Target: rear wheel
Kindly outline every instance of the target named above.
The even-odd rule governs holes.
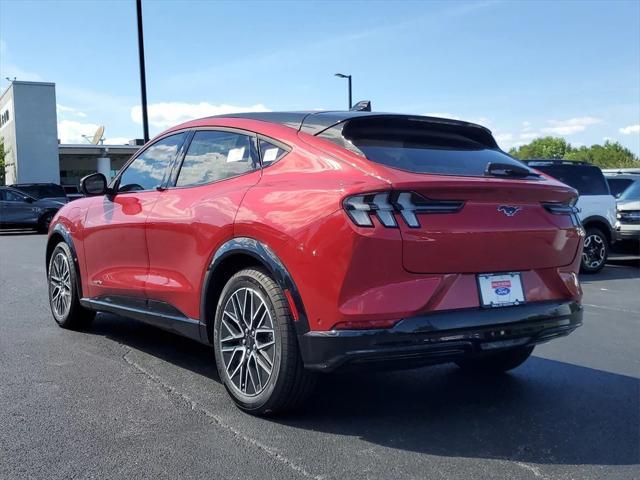
[[[296,334],[288,304],[280,287],[266,272],[258,269],[244,269],[233,275],[224,288],[217,306],[214,327],[214,346],[216,363],[219,375],[227,391],[238,406],[247,412],[260,415],[292,409],[301,403],[313,389],[315,377],[304,369],[298,346]]]
[[[609,249],[608,240],[605,234],[600,229],[593,227],[587,227],[586,232],[583,251],[582,255],[581,270],[584,273],[595,273],[600,271],[605,265],[608,255]]]
[[[519,347],[499,352],[490,354],[486,356],[459,360],[455,363],[462,369],[481,373],[498,373],[507,371],[516,368],[525,362],[529,357],[535,347]]]
[[[55,248],[50,258],[48,271],[49,301],[52,314],[59,326],[70,329],[79,329],[88,327],[95,316],[95,312],[84,308],[79,304],[78,289],[78,283],[79,279],[76,275],[71,251],[66,243],[60,242]]]

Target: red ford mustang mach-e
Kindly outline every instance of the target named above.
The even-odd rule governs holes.
[[[80,183],[87,197],[65,205],[51,223],[46,253],[50,305],[55,320],[64,328],[86,327],[97,311],[112,312],[137,319],[212,345],[220,377],[233,400],[244,410],[259,414],[287,409],[301,402],[313,386],[316,373],[347,367],[399,368],[454,361],[462,368],[492,373],[515,368],[527,359],[535,345],[573,332],[582,322],[581,291],[577,276],[584,233],[575,214],[576,191],[518,162],[500,150],[489,130],[471,123],[427,117],[356,112],[238,114],[195,120],[168,130],[141,148],[109,185],[102,174],[89,175]]]

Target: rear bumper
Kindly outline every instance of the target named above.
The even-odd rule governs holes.
[[[567,335],[582,324],[583,309],[578,301],[563,302],[538,302],[518,306],[492,309],[469,309],[434,313],[402,320],[391,329],[312,331],[300,336],[300,345],[305,367],[311,370],[328,372],[342,367],[369,366],[399,368],[428,364],[444,363],[458,359],[482,354],[502,348],[534,345]]]

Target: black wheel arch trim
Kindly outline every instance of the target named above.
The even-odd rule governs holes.
[[[249,237],[236,237],[227,241],[216,250],[205,274],[201,298],[201,323],[205,329],[202,335],[207,335],[206,326],[210,316],[206,314],[212,306],[209,294],[216,271],[220,268],[224,261],[233,255],[242,254],[251,256],[266,268],[283,291],[289,291],[297,311],[298,319],[294,322],[297,334],[302,335],[309,331],[308,320],[301,295],[291,275],[283,263],[268,245]]]
[[[605,217],[598,215],[592,215],[581,221],[582,226],[586,229],[590,223],[596,223],[604,225],[606,231],[602,233],[609,236],[609,243],[613,243],[615,238],[613,229],[609,221]]]
[[[48,276],[48,272],[50,256],[55,248],[53,241],[55,234],[60,235],[71,251],[76,275],[77,283],[76,287],[77,287],[78,298],[83,298],[82,286],[79,263],[76,249],[71,235],[67,228],[62,223],[56,223],[47,242],[45,257],[45,269]]]

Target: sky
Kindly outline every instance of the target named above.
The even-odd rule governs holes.
[[[255,110],[334,110],[347,108],[347,81],[333,76],[337,72],[353,75],[354,101],[369,99],[376,111],[443,116],[477,122],[491,129],[503,150],[523,144],[540,135],[564,136],[574,147],[616,140],[640,155],[640,1],[351,1],[175,1],[143,0],[143,10],[150,128],[152,136],[179,122],[218,113]],[[36,1],[0,0],[0,88],[8,86],[5,77],[55,82],[58,108],[58,135],[63,143],[83,143],[82,134],[92,135],[98,125],[106,125],[106,143],[122,143],[142,136],[135,1]]]

